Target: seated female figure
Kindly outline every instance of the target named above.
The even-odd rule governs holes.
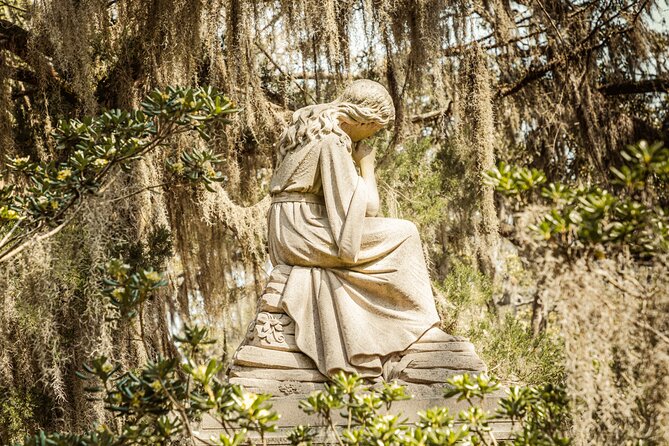
[[[362,80],[352,83],[334,102],[305,107],[295,112],[291,124],[280,140],[280,160],[270,185],[272,200],[269,216],[269,253],[273,265],[288,265],[292,267],[282,295],[281,306],[296,324],[296,342],[301,351],[313,359],[322,374],[331,376],[341,370],[358,373],[369,378],[381,375],[384,361],[394,353],[403,351],[439,322],[419,236],[414,224],[405,220],[377,217],[379,201],[374,170],[374,150],[360,141],[374,134],[394,119],[394,109],[391,97],[382,85],[372,81]]]

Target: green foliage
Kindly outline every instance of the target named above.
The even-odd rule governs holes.
[[[435,287],[442,292],[445,297],[447,305],[442,317],[445,329],[450,333],[466,336],[475,342],[479,353],[485,361],[498,376],[506,381],[534,384],[549,382],[561,382],[564,372],[562,364],[564,347],[557,334],[549,330],[533,335],[526,322],[530,316],[524,312],[501,314],[495,309],[491,310],[489,304],[492,299],[493,285],[490,279],[471,265],[456,260],[451,263],[449,272],[442,283],[435,283]]]
[[[206,357],[204,347],[212,343],[206,329],[186,326],[183,334],[175,339],[180,348],[182,358],[160,359],[148,363],[138,371],[123,371],[119,365],[111,365],[106,357],[99,357],[84,366],[84,371],[76,374],[88,383],[86,389],[93,399],[103,400],[105,408],[121,420],[121,427],[117,432],[104,425],[82,435],[39,433],[24,440],[23,445],[47,445],[108,446],[170,444],[186,439],[193,439],[191,424],[207,413],[214,417],[230,435],[223,434],[209,443],[229,446],[242,444],[248,431],[257,432],[262,439],[265,433],[274,430],[278,415],[267,401],[270,396],[253,394],[219,379],[223,366],[219,359]]]
[[[513,382],[519,382],[537,385],[548,382],[562,382],[564,378],[564,346],[559,336],[551,330],[545,330],[533,336],[528,324],[522,322],[530,316],[507,314],[500,318],[486,318],[471,327],[465,334],[472,339],[476,339],[477,345],[481,346],[480,353],[488,365],[499,375]]]
[[[274,430],[278,415],[268,402],[269,396],[254,394],[220,379],[224,366],[219,359],[207,356],[207,347],[213,343],[206,328],[187,326],[182,334],[174,337],[179,353],[179,357],[154,359],[137,370],[123,370],[119,364],[114,365],[104,356],[92,359],[77,376],[86,381],[85,389],[93,400],[101,400],[105,409],[121,421],[117,431],[103,424],[81,435],[40,432],[23,440],[23,445],[50,445],[107,446],[169,444],[195,438],[190,426],[205,414],[211,415],[226,432],[208,443],[231,446],[243,444],[249,431],[256,432],[264,444],[264,435]],[[400,415],[391,413],[393,402],[409,399],[405,386],[386,382],[372,387],[357,375],[349,375],[342,372],[333,377],[323,390],[314,392],[299,404],[304,413],[318,415],[327,422],[340,445],[441,445],[488,444],[493,439],[490,422],[498,418],[509,418],[520,426],[513,440],[514,444],[566,445],[569,441],[563,435],[567,402],[563,391],[552,387],[519,389],[513,388],[508,397],[502,400],[497,414],[488,414],[477,403],[499,389],[497,381],[483,374],[477,376],[463,375],[450,378],[444,397],[468,401],[469,408],[452,417],[445,408],[434,408],[418,413],[419,421],[411,425]],[[130,266],[116,259],[107,266],[106,293],[118,312],[118,319],[126,320],[135,317],[136,309],[149,293],[164,284],[161,275],[151,270],[133,271]],[[314,431],[307,426],[299,426],[289,437],[293,444],[310,445],[314,438]],[[333,419],[336,410],[349,422],[340,436]]]
[[[511,419],[515,423],[519,423],[521,428],[515,433],[512,445],[568,445],[570,442],[565,434],[568,426],[568,398],[564,389],[550,384],[537,387],[511,387],[506,398],[500,400],[498,412],[501,416]]]
[[[148,234],[145,240],[130,240],[116,241],[108,247],[109,258],[122,258],[133,269],[141,269],[164,268],[166,262],[173,254],[172,248],[173,244],[172,235],[168,228],[162,225],[155,225]]]
[[[120,370],[120,366],[113,366],[103,357],[95,359],[78,376],[94,383],[87,390],[102,399],[106,409],[117,415],[123,421],[118,432],[104,425],[80,435],[41,432],[24,440],[22,445],[87,446],[104,446],[170,444],[194,437],[189,425],[206,413],[212,414],[227,432],[211,439],[208,443],[229,446],[245,444],[247,431],[256,431],[263,440],[265,432],[271,432],[278,417],[266,401],[269,396],[245,392],[241,387],[224,383],[216,378],[222,367],[217,359],[192,358],[189,353],[201,350],[202,345],[210,342],[204,329],[189,327],[179,341],[184,347],[184,361],[162,359],[148,364],[136,373]],[[375,387],[365,384],[359,376],[340,373],[321,391],[314,392],[299,405],[306,414],[318,414],[326,420],[340,445],[379,446],[486,445],[497,444],[490,423],[497,420],[512,420],[514,427],[508,445],[569,445],[570,441],[566,434],[568,423],[568,402],[564,389],[550,385],[538,387],[511,387],[500,401],[496,413],[490,413],[480,407],[481,402],[500,388],[498,382],[485,374],[476,376],[458,375],[448,380],[443,397],[468,402],[469,407],[452,416],[446,407],[433,407],[418,413],[418,421],[409,424],[402,416],[390,413],[393,402],[409,398],[404,387],[389,382]],[[316,435],[312,427],[300,425],[288,436],[293,445],[311,445]],[[333,421],[333,413],[338,410],[349,423],[340,435]]]
[[[364,382],[362,378],[356,374],[347,374],[340,372],[332,378],[332,382],[325,385],[325,390],[312,392],[307,399],[300,402],[300,407],[306,414],[317,414],[326,421],[340,442],[345,442],[349,444],[372,444],[367,442],[375,438],[380,442],[387,444],[393,440],[395,431],[400,422],[399,418],[391,415],[380,417],[379,412],[381,408],[390,409],[393,402],[411,398],[405,393],[405,388],[394,383],[384,382],[381,388],[372,388]],[[348,419],[348,427],[341,438],[334,425],[333,411],[343,409],[340,415]],[[311,441],[310,431],[301,425],[291,436],[291,440],[296,444]],[[353,428],[354,423],[357,427]]]
[[[313,428],[309,426],[301,425],[297,425],[289,434],[287,439],[294,445],[303,446],[311,446],[314,438],[316,434]]]
[[[384,154],[378,170],[379,181],[385,192],[385,210],[397,208],[400,213],[400,218],[404,215],[411,216],[411,220],[421,227],[425,227],[435,224],[443,217],[446,201],[439,195],[434,193],[441,189],[440,161],[436,159],[435,144],[428,138],[422,138],[415,141],[408,141],[393,152]],[[395,204],[389,201],[396,200]]]
[[[168,140],[178,134],[195,131],[206,140],[210,138],[205,129],[214,122],[228,123],[226,116],[237,111],[230,100],[212,88],[178,88],[168,87],[165,91],[155,90],[142,102],[140,109],[131,111],[111,110],[92,118],[63,120],[58,123],[52,135],[55,147],[61,155],[61,161],[35,162],[28,157],[9,158],[6,162],[9,171],[4,173],[10,180],[0,190],[0,261],[6,260],[28,240],[44,228],[60,225],[67,221],[68,212],[86,196],[97,193],[109,178],[109,174],[115,169],[129,170],[132,164],[151,151],[166,145]],[[222,162],[219,157],[206,150],[182,155],[182,169],[174,169],[191,181],[201,181],[208,187],[214,181],[223,181],[223,176],[213,168]]]
[[[453,416],[446,407],[434,407],[418,413],[418,421],[412,424],[406,422],[401,416],[389,412],[393,402],[408,398],[403,386],[386,383],[380,388],[363,384],[359,376],[338,373],[324,391],[313,392],[306,400],[301,401],[300,406],[306,414],[318,414],[327,421],[333,434],[340,445],[376,446],[381,445],[413,446],[460,445],[485,445],[498,444],[492,433],[491,422],[499,419],[512,421],[516,427],[513,431],[509,443],[515,445],[567,445],[571,442],[566,435],[568,409],[568,402],[564,390],[554,386],[511,388],[506,396],[500,400],[497,412],[490,414],[478,405],[487,397],[499,389],[499,382],[485,374],[473,376],[467,374],[455,376],[447,381],[448,386],[444,392],[445,397],[468,402],[469,408]],[[293,445],[309,445],[314,440],[313,432],[306,426],[299,426],[288,436]],[[333,421],[333,412],[341,409],[341,416],[349,421],[340,435]]]
[[[19,439],[19,434],[25,431],[26,427],[35,424],[34,416],[35,411],[38,407],[35,396],[29,393],[19,393],[14,389],[0,389],[0,444],[10,443]]]
[[[459,260],[454,260],[451,266],[449,274],[445,277],[441,285],[443,289],[448,295],[450,299],[459,304],[482,304],[489,300],[492,294],[493,288],[491,281],[487,276],[471,266]]]
[[[496,168],[486,173],[485,176],[486,183],[495,186],[496,190],[506,195],[514,196],[533,189],[546,182],[546,177],[544,173],[536,169],[532,169],[524,167],[511,166],[502,161],[498,164]]]
[[[226,177],[220,171],[214,170],[217,165],[223,164],[224,160],[222,156],[206,149],[201,151],[195,150],[190,153],[184,152],[181,154],[178,161],[167,160],[167,164],[170,171],[178,180],[184,181],[196,184],[202,183],[209,191],[213,192],[214,190],[211,186],[212,183],[225,181]]]
[[[551,183],[539,189],[546,180],[540,171],[500,163],[496,168],[486,173],[486,181],[506,196],[521,197],[522,201],[541,197],[550,208],[532,228],[543,239],[565,252],[572,250],[593,249],[597,255],[603,255],[602,246],[628,247],[634,254],[645,257],[669,251],[669,220],[666,198],[666,188],[669,183],[669,149],[660,142],[652,144],[642,141],[620,152],[626,163],[618,167],[611,167],[611,184],[615,187],[610,190],[595,186],[573,186],[557,183]]]
[[[163,278],[161,274],[150,268],[146,269],[133,270],[130,265],[125,263],[119,259],[114,259],[106,264],[103,294],[109,298],[110,304],[118,315],[115,319],[133,319],[138,313],[138,308],[142,306],[145,301],[151,297],[153,291],[163,286],[167,285],[167,281]]]
[[[445,398],[457,397],[458,401],[466,400],[470,405],[475,398],[482,399],[488,394],[492,393],[499,389],[499,384],[495,379],[490,378],[486,373],[472,376],[468,374],[454,376],[447,381],[452,386],[444,391]]]
[[[27,437],[21,444],[25,446],[82,446],[86,445],[105,446],[112,446],[116,444],[114,435],[105,426],[96,431],[89,432],[82,434],[60,433],[46,433],[42,431],[31,437]]]

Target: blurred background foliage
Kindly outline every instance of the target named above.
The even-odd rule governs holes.
[[[397,106],[396,125],[373,140],[379,147],[378,173],[385,215],[411,219],[419,225],[445,330],[468,336],[503,383],[563,383],[568,391],[575,444],[664,444],[669,443],[667,394],[669,321],[666,265],[667,143],[669,134],[667,1],[663,0],[559,1],[457,0],[251,0],[125,0],[4,0],[0,2],[0,71],[1,239],[7,242],[21,212],[29,212],[35,224],[26,249],[0,262],[0,426],[2,443],[38,429],[84,431],[94,420],[111,420],[100,402],[90,402],[74,372],[100,353],[129,369],[177,352],[172,337],[187,323],[205,323],[220,341],[214,351],[224,362],[240,340],[267,276],[264,216],[277,139],[291,112],[303,105],[330,100],[351,79],[366,77],[386,84]],[[208,121],[205,135],[184,120],[183,130],[166,134],[159,150],[143,153],[125,169],[109,167],[106,144],[92,144],[79,158],[76,147],[61,144],[73,129],[58,122],[98,123],[119,118],[108,110],[124,109],[132,119],[153,90],[187,93],[186,84],[201,92],[209,85],[226,94],[232,114]],[[115,307],[102,285],[112,259],[121,259],[139,284],[151,267],[162,271],[165,284],[140,300],[118,291],[116,303],[143,302],[142,315],[125,325],[107,322]],[[36,201],[23,205],[7,198],[27,190]],[[105,170],[105,182],[87,181]]]

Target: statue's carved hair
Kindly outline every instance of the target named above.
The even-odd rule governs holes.
[[[308,106],[302,108],[294,112],[290,125],[282,134],[279,144],[279,163],[287,153],[312,141],[318,136],[333,134],[337,135],[346,145],[350,147],[350,138],[339,126],[339,117],[364,124],[369,123],[377,123],[385,126],[395,118],[395,111],[391,96],[381,84],[370,80],[357,80],[348,86],[333,102]]]

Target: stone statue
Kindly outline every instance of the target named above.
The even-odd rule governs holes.
[[[279,144],[279,162],[270,185],[272,203],[269,213],[269,253],[274,269],[258,307],[258,315],[249,328],[248,337],[236,353],[229,373],[232,381],[273,393],[299,392],[299,383],[324,381],[339,371],[354,372],[371,379],[399,379],[416,383],[442,383],[450,375],[464,371],[479,372],[485,368],[467,340],[448,335],[437,328],[439,321],[418,232],[414,224],[406,220],[378,217],[379,201],[374,170],[375,150],[363,142],[394,119],[394,105],[384,86],[369,80],[354,81],[334,102],[304,107],[296,111]]]

